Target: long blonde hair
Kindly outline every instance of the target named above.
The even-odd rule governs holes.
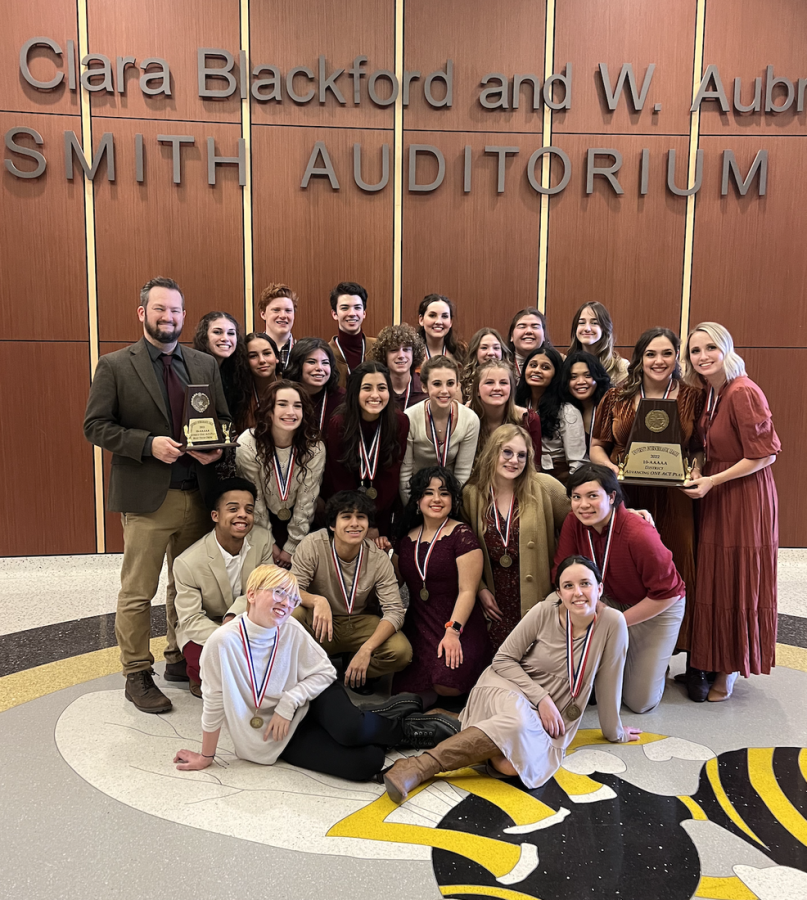
[[[486,512],[492,508],[491,486],[493,486],[501,449],[507,442],[520,438],[524,441],[527,453],[527,459],[523,472],[513,481],[514,493],[518,502],[519,510],[523,510],[527,504],[541,503],[541,489],[535,468],[535,454],[532,439],[526,430],[519,425],[505,424],[494,430],[478,458],[469,483],[477,489],[486,505]]]
[[[684,356],[684,382],[696,388],[703,389],[706,384],[705,380],[692,366],[690,356],[690,344],[692,336],[699,331],[707,334],[724,355],[723,369],[728,382],[737,377],[746,375],[746,369],[744,361],[735,351],[732,336],[726,328],[718,323],[712,322],[703,322],[695,327],[688,336]]]

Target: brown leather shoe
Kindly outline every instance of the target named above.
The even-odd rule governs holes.
[[[156,714],[168,712],[172,709],[172,702],[155,686],[152,676],[154,670],[143,670],[126,675],[125,698],[133,703],[137,709],[145,713],[152,713]]]
[[[197,682],[190,680],[189,687],[190,694],[198,699],[202,699],[202,687],[201,682]]]
[[[179,682],[188,682],[189,680],[186,669],[186,661],[184,659],[173,663],[168,662],[165,666],[164,675],[166,681]]]

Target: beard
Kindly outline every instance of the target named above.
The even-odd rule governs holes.
[[[174,328],[169,328],[152,325],[147,318],[144,322],[144,327],[148,335],[157,342],[163,344],[167,344],[176,341],[180,337],[182,330],[182,324]]]

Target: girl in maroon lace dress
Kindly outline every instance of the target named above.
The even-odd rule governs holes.
[[[423,697],[425,706],[433,705],[439,696],[452,697],[467,693],[491,659],[491,650],[484,618],[476,597],[483,566],[482,552],[473,531],[461,521],[461,489],[454,475],[444,467],[434,466],[419,471],[412,479],[410,497],[404,513],[396,563],[398,570],[409,590],[410,600],[403,629],[413,648],[413,660],[409,667],[395,676],[393,690],[419,693]]]

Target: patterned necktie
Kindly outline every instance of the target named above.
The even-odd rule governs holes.
[[[173,355],[162,353],[159,357],[164,364],[163,377],[169,399],[173,429],[173,438],[177,441],[181,440],[181,434],[185,395],[185,390],[181,381],[172,365]]]

